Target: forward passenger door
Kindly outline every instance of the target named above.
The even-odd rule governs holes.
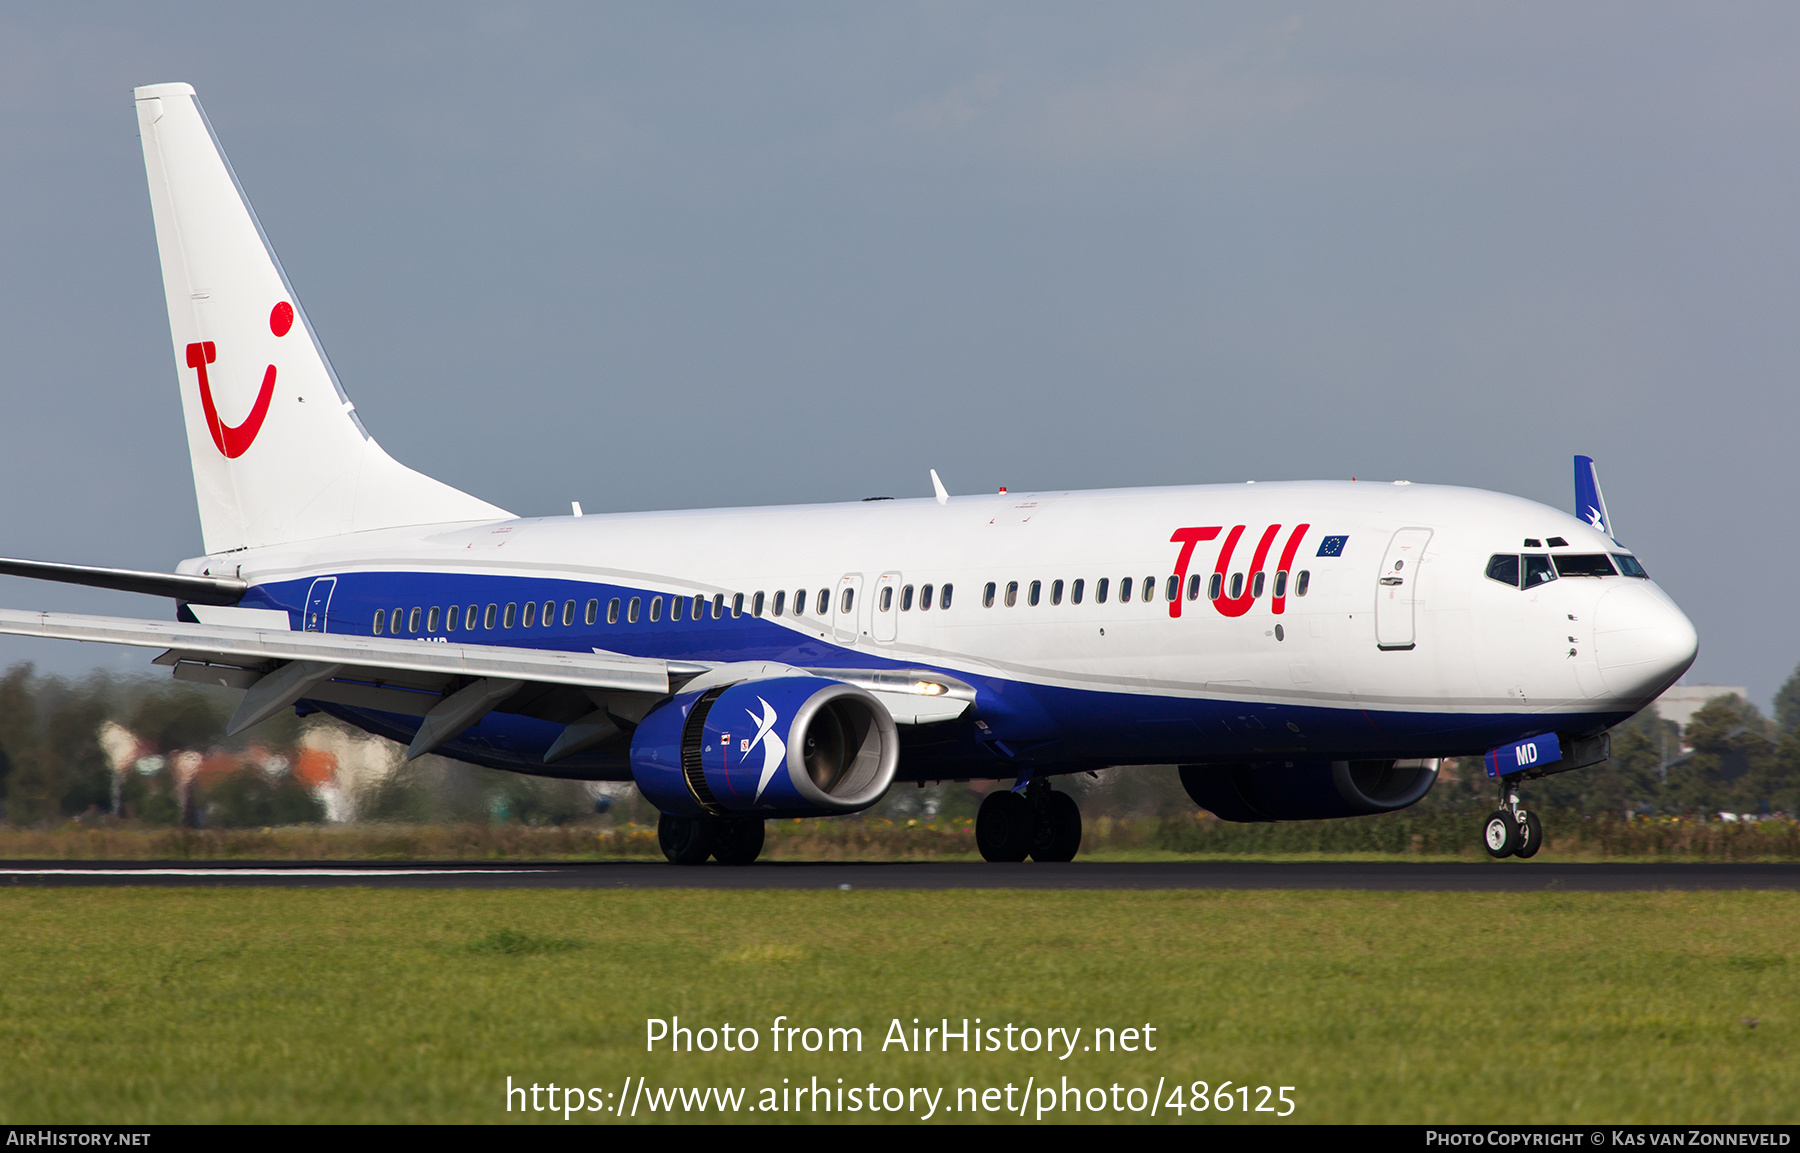
[[[1415,644],[1415,607],[1419,595],[1420,563],[1433,531],[1425,528],[1403,528],[1394,533],[1384,557],[1378,583],[1375,617],[1378,647],[1383,650],[1411,650]]]

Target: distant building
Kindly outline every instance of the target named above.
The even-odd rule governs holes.
[[[1653,706],[1662,719],[1675,723],[1684,730],[1694,714],[1709,701],[1721,696],[1735,696],[1748,701],[1747,689],[1743,687],[1696,684],[1692,685],[1678,685],[1668,690],[1653,702]]]

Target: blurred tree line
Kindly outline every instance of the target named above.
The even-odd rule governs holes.
[[[507,822],[541,825],[595,818],[653,825],[657,814],[630,786],[557,781],[488,770],[433,756],[401,762],[398,747],[316,714],[304,719],[288,712],[229,739],[223,730],[239,694],[170,680],[94,673],[76,680],[42,675],[25,663],[0,673],[0,817],[14,826],[38,826],[73,819],[120,819],[160,825],[257,828],[346,818],[412,823]],[[1525,794],[1532,807],[1591,815],[1800,813],[1800,669],[1777,694],[1773,720],[1740,697],[1718,697],[1696,712],[1684,732],[1647,710],[1613,731],[1608,763],[1531,782]],[[1121,769],[1058,779],[1091,817],[1169,817],[1194,811],[1172,767]],[[894,787],[872,815],[902,820],[972,819],[991,782]],[[1439,784],[1417,808],[1425,812],[1491,809],[1495,793],[1477,758],[1446,762]]]
[[[411,822],[514,821],[529,824],[563,823],[615,808],[627,820],[645,808],[628,786],[599,789],[579,783],[528,778],[431,757],[403,764],[397,747],[318,714],[302,719],[290,711],[227,739],[223,731],[240,695],[233,691],[147,677],[117,677],[98,671],[76,680],[38,675],[32,665],[20,663],[0,674],[0,818],[15,826],[39,826],[69,820],[119,819],[157,825],[230,828],[277,826],[325,821],[333,798],[358,819]],[[357,760],[376,763],[381,771],[357,773],[321,748],[368,752]]]

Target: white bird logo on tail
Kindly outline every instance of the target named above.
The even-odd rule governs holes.
[[[756,735],[748,742],[751,749],[760,744],[764,751],[764,761],[753,802],[759,800],[767,786],[785,761],[787,749],[784,742],[773,728],[778,720],[776,711],[765,699],[758,697],[763,711],[760,718],[753,710],[746,710],[751,720],[759,726]]]

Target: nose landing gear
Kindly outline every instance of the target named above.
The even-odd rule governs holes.
[[[1542,843],[1542,827],[1536,815],[1523,807],[1517,790],[1518,778],[1502,779],[1500,787],[1500,807],[1488,816],[1483,829],[1483,844],[1489,855],[1495,858],[1514,856],[1524,859],[1536,855]]]
[[[1022,793],[1010,791],[989,793],[979,809],[976,824],[976,843],[984,859],[991,862],[1019,862],[1028,856],[1039,862],[1071,862],[1079,849],[1082,833],[1081,813],[1070,795],[1052,790],[1044,778],[1033,779]]]

